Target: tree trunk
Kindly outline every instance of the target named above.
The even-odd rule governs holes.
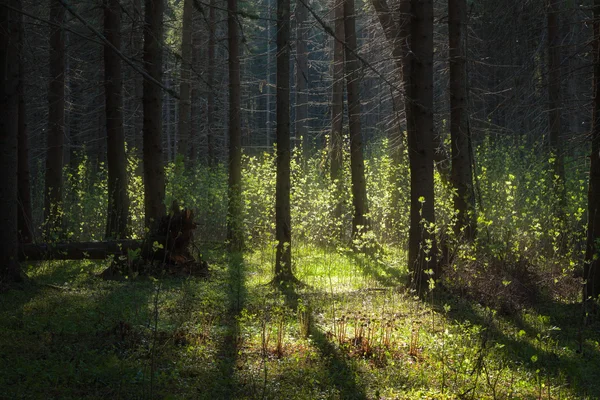
[[[217,163],[215,151],[214,123],[215,103],[215,90],[214,83],[215,59],[216,27],[215,0],[210,0],[209,17],[209,23],[208,56],[207,79],[208,92],[207,105],[207,140],[208,162],[209,167],[215,167]]]
[[[366,187],[361,130],[360,92],[360,73],[358,60],[356,56],[357,44],[355,25],[355,19],[354,0],[344,0],[344,24],[345,38],[346,82],[348,105],[348,113],[350,140],[350,155],[352,186],[353,204],[354,210],[352,224],[352,231],[353,237],[369,228],[369,223],[367,218],[368,210]]]
[[[183,17],[181,55],[181,72],[179,116],[179,140],[177,146],[178,153],[184,158],[186,165],[189,166],[190,156],[189,152],[190,148],[191,103],[190,92],[191,67],[192,57],[192,43],[193,13],[192,0],[184,0]]]
[[[277,167],[276,184],[276,239],[277,243],[275,271],[275,283],[294,281],[291,262],[291,226],[290,193],[291,178],[290,171],[291,158],[290,149],[290,53],[290,0],[277,0],[277,22],[276,93],[276,138],[277,142],[276,149],[276,163]]]
[[[18,20],[19,36],[19,92],[18,115],[18,202],[19,206],[18,215],[18,221],[19,241],[22,243],[30,243],[33,239],[32,201],[31,198],[29,156],[29,143],[27,125],[25,97],[25,73],[23,47],[23,36],[24,32],[22,24],[22,17]]]
[[[454,189],[454,207],[457,212],[457,219],[454,228],[456,235],[470,241],[474,239],[476,226],[474,191],[472,176],[472,166],[469,146],[470,134],[468,124],[466,56],[466,25],[467,9],[466,0],[449,0],[448,4],[450,84],[450,124],[452,153],[451,176]]]
[[[18,192],[17,185],[18,153],[19,62],[15,62],[19,56],[19,33],[21,22],[21,15],[17,12],[4,7],[0,7],[0,170],[3,176],[0,180],[0,248],[0,282],[11,282],[20,281],[22,277],[18,262]],[[8,5],[20,9],[21,1],[11,0]]]
[[[145,210],[145,224],[148,229],[165,214],[164,198],[165,194],[165,180],[162,149],[162,100],[160,87],[145,78],[143,85],[143,109],[144,113],[143,128],[143,158],[144,180]],[[146,72],[158,82],[162,82],[162,45],[164,0],[145,0],[144,51],[144,64]]]
[[[583,291],[583,297],[584,301],[591,299],[597,299],[600,294],[600,261],[598,244],[600,237],[600,0],[595,0],[593,8],[594,24],[594,38],[593,43],[594,67],[594,88],[593,109],[591,138],[592,150],[590,158],[590,169],[588,195],[588,224],[586,254],[584,268],[584,275],[585,283]]]
[[[552,183],[553,181],[554,192],[558,199],[558,208],[557,213],[560,217],[562,221],[565,219],[566,196],[564,184],[565,174],[564,169],[563,152],[560,135],[562,130],[561,121],[561,111],[562,107],[561,98],[561,67],[560,50],[561,42],[559,24],[558,4],[560,0],[547,0],[547,21],[548,37],[547,41],[548,51],[548,98],[550,142],[550,151],[554,160],[552,164],[553,170]]]
[[[45,213],[44,218],[46,225],[44,233],[48,236],[60,229],[62,224],[62,218],[61,214],[63,185],[62,173],[63,163],[63,151],[65,128],[65,41],[63,25],[65,21],[65,9],[58,0],[50,0],[50,21],[54,24],[51,28],[50,41],[49,65],[50,71],[50,82],[48,92],[49,115],[48,120],[47,153],[45,179],[44,202]]]
[[[295,107],[296,111],[295,132],[295,136],[297,140],[302,140],[303,152],[304,159],[307,160],[310,155],[310,140],[308,136],[308,76],[309,72],[308,67],[307,41],[308,37],[307,17],[308,11],[302,2],[305,0],[296,0],[296,9],[295,13],[296,17],[296,103]]]
[[[143,94],[144,80],[141,74],[135,72],[134,77],[134,92],[135,100],[134,104],[135,108],[134,119],[134,143],[136,150],[136,156],[138,157],[139,163],[136,174],[143,176],[143,101]],[[144,36],[143,21],[143,10],[141,0],[133,0],[134,12],[134,28],[132,50],[136,59],[139,59],[143,52],[143,40]],[[142,25],[142,29],[138,28]]]
[[[127,225],[129,209],[129,201],[127,191],[127,175],[126,168],[127,162],[125,152],[125,140],[123,126],[123,118],[122,75],[121,60],[115,51],[105,44],[104,49],[104,60],[107,142],[108,192],[108,204],[106,234],[106,238],[123,238],[127,236]],[[118,0],[104,0],[104,33],[107,40],[120,52],[121,46],[121,8]]]
[[[241,159],[242,153],[241,144],[241,95],[240,74],[239,43],[237,21],[237,0],[228,0],[228,30],[229,58],[228,62],[229,70],[229,185],[228,192],[229,198],[227,227],[230,246],[231,250],[241,250],[243,247],[241,186]]]
[[[407,85],[407,97],[406,104],[409,162],[411,174],[411,193],[409,243],[409,269],[412,274],[412,281],[419,294],[424,294],[430,277],[437,279],[439,271],[437,267],[435,233],[429,224],[435,224],[434,203],[433,157],[433,7],[432,0],[411,0],[411,11],[410,68]]]
[[[344,47],[341,41],[345,41],[344,30],[344,17],[343,0],[333,0],[335,37],[333,41],[333,78],[331,108],[330,169],[330,176],[332,181],[335,182],[336,188],[334,215],[335,218],[340,218],[342,214],[342,203],[341,198],[343,190],[343,108],[344,86]]]

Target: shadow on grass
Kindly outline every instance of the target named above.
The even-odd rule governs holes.
[[[538,369],[543,377],[552,379],[556,385],[566,384],[578,398],[595,398],[600,392],[600,349],[598,345],[600,341],[600,323],[596,322],[593,326],[583,327],[581,305],[561,303],[547,298],[539,301],[538,305],[532,309],[548,318],[543,321],[534,317],[530,320],[525,320],[522,314],[509,317],[493,316],[474,302],[458,298],[446,293],[443,300],[452,306],[448,316],[458,323],[468,323],[485,327],[484,334],[489,346],[498,343],[503,345],[502,354],[506,359],[535,373]],[[509,332],[502,328],[502,323],[514,324],[519,333]],[[548,330],[548,325],[555,328]]]
[[[409,284],[409,279],[408,275],[404,274],[398,269],[389,267],[383,262],[374,256],[367,253],[361,253],[350,251],[348,254],[349,258],[354,261],[363,274],[372,278],[384,287],[388,287],[405,286]]]
[[[229,255],[226,285],[227,291],[227,310],[223,318],[223,324],[225,328],[224,336],[216,352],[216,364],[208,381],[213,384],[207,388],[198,388],[198,393],[201,398],[212,399],[233,399],[239,394],[240,388],[235,376],[239,348],[240,326],[238,318],[245,305],[247,297],[247,290],[245,282],[245,265],[241,252]]]

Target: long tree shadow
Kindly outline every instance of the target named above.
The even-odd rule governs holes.
[[[235,376],[236,366],[239,348],[240,330],[239,316],[246,303],[247,295],[247,289],[245,283],[245,266],[242,253],[234,253],[229,256],[227,282],[227,311],[222,320],[225,330],[224,336],[216,353],[215,366],[212,379],[208,380],[213,384],[208,388],[197,388],[200,398],[215,399],[232,399],[237,397],[241,388]]]
[[[323,361],[328,371],[329,376],[339,392],[342,399],[356,400],[367,399],[364,388],[356,382],[356,372],[339,351],[318,326],[314,322],[314,318],[311,312],[309,315],[309,334],[322,356]],[[297,312],[300,297],[294,287],[287,286],[280,289],[284,297],[286,306]]]
[[[408,285],[409,281],[409,277],[396,268],[392,268],[388,266],[373,254],[365,253],[359,253],[352,251],[348,253],[349,257],[359,268],[364,275],[372,278],[377,282],[385,287],[404,286]]]

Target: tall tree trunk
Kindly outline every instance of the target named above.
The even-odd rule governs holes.
[[[45,178],[44,203],[45,213],[44,218],[46,223],[45,232],[47,237],[61,228],[62,222],[61,216],[63,184],[62,172],[63,164],[63,151],[65,127],[65,39],[63,25],[65,21],[65,9],[58,0],[50,0],[50,21],[54,24],[51,28],[49,57],[50,61],[50,82],[48,92],[48,100],[49,106],[46,167]]]
[[[145,206],[145,221],[146,227],[151,228],[154,223],[159,221],[161,217],[165,215],[164,199],[165,195],[165,181],[162,146],[162,104],[161,89],[155,84],[146,79],[143,83],[143,109],[144,113],[143,128],[143,159]],[[144,51],[144,64],[146,72],[158,82],[162,82],[162,47],[164,0],[145,0]]]
[[[296,0],[296,67],[296,103],[295,108],[296,112],[295,131],[296,138],[302,140],[304,160],[308,159],[310,151],[310,140],[308,136],[308,78],[309,74],[308,65],[308,59],[307,40],[308,32],[307,21],[308,11],[302,2],[305,0]]]
[[[436,248],[435,233],[429,225],[435,224],[434,203],[433,157],[433,5],[432,0],[411,0],[411,11],[410,68],[408,79],[406,104],[409,162],[411,174],[411,193],[409,243],[409,269],[412,274],[413,283],[420,294],[424,294],[430,276],[427,272],[433,272],[432,278],[437,279],[439,271],[436,260]]]
[[[343,190],[343,108],[344,86],[344,47],[341,41],[345,41],[344,30],[344,10],[343,8],[344,0],[333,0],[335,37],[333,41],[333,78],[331,108],[330,168],[330,176],[332,181],[335,182],[337,192],[335,197],[336,203],[334,210],[334,218],[340,218],[342,214],[342,203],[341,198]]]
[[[143,101],[143,95],[144,79],[141,74],[135,72],[134,83],[135,108],[134,119],[134,143],[136,150],[136,155],[140,161],[136,173],[143,176]],[[134,12],[134,32],[133,37],[132,50],[136,59],[142,56],[143,52],[143,44],[144,34],[143,23],[144,19],[143,14],[142,0],[133,0]]]
[[[184,157],[185,162],[189,167],[190,153],[189,155],[190,145],[191,105],[190,88],[192,53],[192,37],[193,13],[192,0],[184,0],[183,17],[181,55],[182,59],[181,64],[180,102],[179,109],[179,140],[177,146],[178,154]]]
[[[588,224],[586,254],[584,268],[584,275],[585,283],[583,291],[583,297],[584,301],[591,299],[597,299],[600,294],[600,257],[597,256],[600,252],[598,245],[600,237],[600,0],[594,0],[593,10],[594,24],[594,38],[593,43],[594,67],[594,91],[592,125],[591,138],[592,150],[590,158],[590,167],[588,197]]]
[[[354,210],[352,224],[352,231],[353,237],[367,229],[370,225],[367,218],[368,210],[362,140],[360,115],[360,78],[359,63],[356,55],[357,45],[355,22],[354,0],[344,0],[344,26],[345,36],[346,84],[348,104],[348,113],[350,140],[350,154],[353,206]]]
[[[228,193],[229,197],[227,226],[230,248],[234,250],[241,250],[243,247],[241,186],[241,158],[242,154],[241,129],[241,94],[240,75],[239,42],[237,22],[237,0],[228,0],[228,34],[229,56],[228,64],[229,68],[229,184]]]
[[[127,234],[127,225],[129,209],[129,201],[127,191],[127,175],[126,168],[127,162],[125,152],[125,140],[123,126],[123,114],[122,75],[121,60],[118,55],[109,45],[104,44],[104,62],[107,141],[108,193],[108,204],[106,234],[106,238],[125,238]],[[121,8],[119,0],[104,0],[104,33],[107,40],[120,52],[121,46]]]
[[[451,176],[454,189],[454,207],[457,212],[457,220],[454,228],[457,238],[461,236],[470,241],[474,239],[476,226],[474,191],[472,176],[472,167],[469,144],[470,136],[468,121],[466,58],[466,19],[467,15],[466,0],[449,0],[448,5],[450,80],[450,110],[451,120],[450,124],[452,153]]]
[[[290,193],[291,180],[290,167],[291,162],[290,145],[290,45],[290,0],[277,0],[277,24],[276,91],[276,138],[277,142],[276,151],[276,163],[277,167],[276,184],[276,239],[277,243],[275,271],[275,283],[294,281],[291,262],[291,226]]]
[[[0,282],[11,282],[20,281],[22,277],[18,262],[18,196],[17,192],[18,134],[19,72],[19,63],[15,61],[19,55],[19,26],[21,22],[21,16],[18,12],[4,7],[0,7],[0,170],[3,176],[0,180],[0,249]],[[20,10],[21,2],[17,0],[10,0],[9,5]]]
[[[24,32],[22,24],[22,16],[19,16],[18,26],[19,30],[19,87],[18,120],[18,202],[19,206],[18,217],[19,242],[24,243],[32,243],[33,237],[32,202],[31,198],[29,156],[29,145],[27,125],[25,95],[25,73],[23,47],[23,38]]]
[[[547,41],[548,51],[548,96],[550,143],[550,151],[553,155],[554,161],[552,165],[553,169],[553,180],[555,194],[558,198],[558,208],[557,213],[563,221],[565,217],[566,195],[564,185],[564,169],[563,152],[560,135],[562,130],[561,121],[561,111],[562,107],[561,98],[561,65],[560,52],[561,40],[560,36],[558,4],[560,0],[547,0],[547,21],[548,37]]]
[[[208,161],[209,167],[214,167],[217,163],[215,148],[214,123],[215,103],[215,89],[214,84],[215,62],[216,25],[215,0],[210,0],[209,17],[209,23],[208,56],[207,79],[208,92],[207,105],[207,139]]]

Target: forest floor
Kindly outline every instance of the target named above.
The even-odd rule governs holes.
[[[537,399],[600,398],[600,322],[583,323],[582,308],[576,301],[549,297],[519,311],[500,312],[444,291],[421,300],[405,288],[408,277],[402,255],[392,254],[376,261],[341,250],[296,246],[294,250],[296,276],[307,285],[287,298],[271,287],[274,248],[233,257],[220,249],[205,249],[202,254],[212,267],[209,279],[175,277],[139,278],[122,281],[103,281],[95,276],[107,263],[77,262],[42,262],[28,268],[32,283],[0,294],[0,398],[121,399],[416,399],[493,398]]]

